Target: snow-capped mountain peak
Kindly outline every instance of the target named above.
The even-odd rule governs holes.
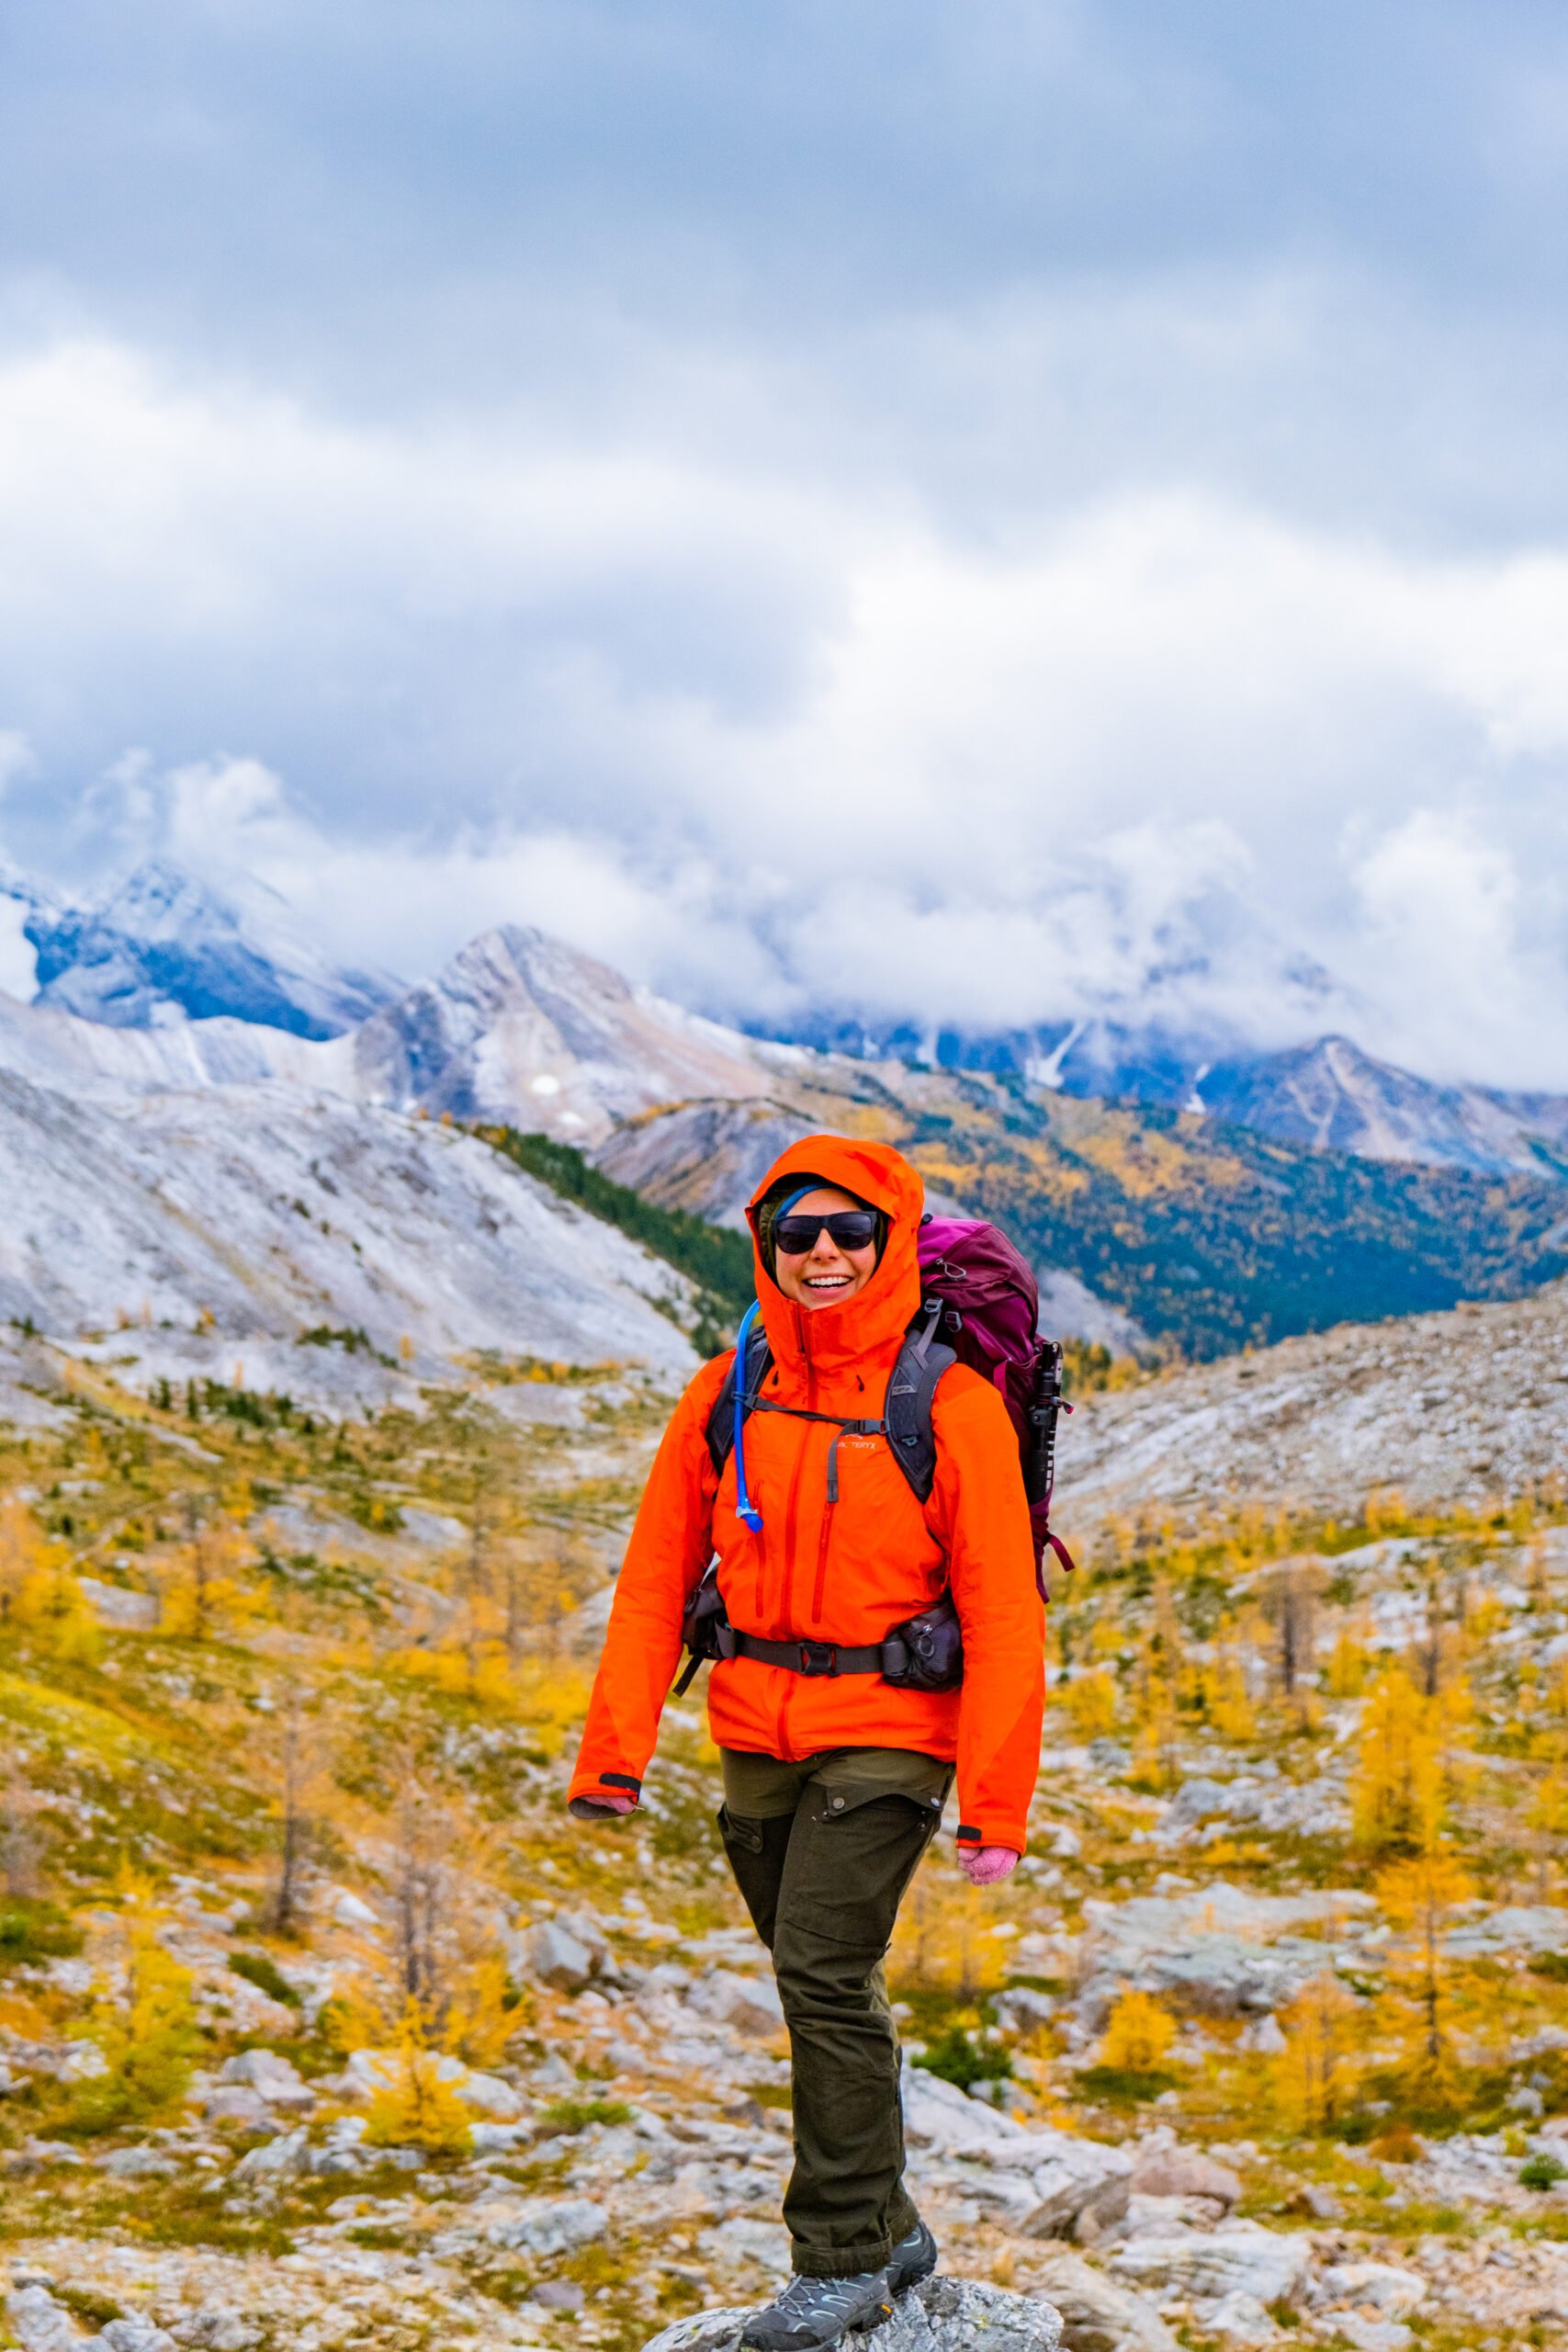
[[[172,1021],[228,1016],[312,1038],[328,1038],[355,1026],[397,993],[399,984],[386,974],[340,969],[298,933],[285,902],[262,884],[245,880],[220,891],[156,858],[142,864],[97,900],[61,910],[35,898],[23,928],[36,954],[38,1001],[110,1026],[143,1028]]]

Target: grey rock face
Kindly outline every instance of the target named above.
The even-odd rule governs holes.
[[[172,2177],[179,2171],[177,2161],[165,2152],[141,2146],[129,2146],[111,2151],[97,2159],[98,2168],[113,2177],[123,2178],[152,2177]]]
[[[557,2256],[571,2252],[604,2234],[609,2223],[604,2207],[588,2199],[525,2199],[516,2215],[492,2225],[487,2233],[492,2244],[539,2256]]]
[[[90,2341],[87,2352],[175,2352],[174,2338],[143,2316],[129,2314],[107,2323],[99,2335]]]
[[[1139,2159],[1131,2180],[1133,2192],[1140,2196],[1170,2199],[1201,2198],[1213,2200],[1228,2210],[1241,2198],[1242,2183],[1234,2171],[1200,2151],[1176,2146],[1150,2151]]]
[[[207,2097],[203,2104],[203,2115],[209,2123],[230,2124],[245,2130],[267,2128],[272,2120],[272,2111],[265,2101],[251,2089],[238,2084],[220,2086]]]
[[[228,2060],[219,2075],[221,2084],[245,2086],[272,2107],[306,2111],[314,2106],[314,2097],[290,2061],[267,2048],[251,2048]]]
[[[11,2330],[23,2352],[77,2352],[81,2339],[69,2312],[56,2301],[48,2288],[33,2281],[15,2288],[6,2298],[6,2313]]]
[[[972,2352],[982,2343],[987,2352],[1059,2352],[1064,2338],[1060,2315],[1051,2304],[974,2281],[938,2276],[897,2301],[892,2319],[873,2333],[852,2331],[843,2340],[848,2352]],[[749,2311],[735,2308],[698,2315],[675,2323],[650,2340],[644,2352],[734,2352]]]
[[[575,1993],[588,1986],[593,1974],[592,1956],[584,1943],[558,1922],[548,1920],[533,1929],[525,1939],[525,1965],[537,1981],[559,1992]]]
[[[175,2330],[175,2341],[196,2352],[250,2352],[261,2340],[260,2331],[233,2311],[219,2306],[205,2306]]]
[[[1131,2286],[1177,2291],[1190,2297],[1221,2300],[1236,2291],[1265,2304],[1295,2296],[1304,2283],[1310,2259],[1310,2245],[1293,2235],[1273,2233],[1253,2224],[1232,2223],[1218,2232],[1136,2239],[1116,2250],[1109,2264],[1111,2273]]]
[[[941,2078],[913,2067],[905,2074],[903,2090],[907,2136],[915,2154],[916,2180],[957,2192],[975,2202],[982,2212],[1016,2234],[1039,2238],[1077,2234],[1088,2240],[1127,2213],[1132,2160],[1122,2150],[1052,2129],[1029,2129],[972,2100]]]
[[[1041,2284],[1062,2318],[1064,2352],[1176,2352],[1176,2338],[1148,2301],[1065,2249],[1052,2257]]]

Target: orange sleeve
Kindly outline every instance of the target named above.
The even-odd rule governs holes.
[[[684,1391],[660,1446],[646,1485],[615,1594],[608,1628],[568,1800],[614,1792],[637,1797],[645,1766],[656,1745],[660,1714],[681,1653],[682,1608],[711,1557],[712,1506],[718,1481],[706,1445],[706,1420],[734,1351],[728,1351],[704,1366]]]
[[[1016,1437],[1001,1398],[987,1382],[963,1366],[945,1374],[932,1404],[938,1465],[927,1517],[948,1554],[950,1584],[963,1630],[964,1669],[960,1706],[957,1769],[961,1843],[1026,1849],[1028,1813],[1038,1772],[1043,1707],[1043,1614],[1036,1588],[1031,1528]]]

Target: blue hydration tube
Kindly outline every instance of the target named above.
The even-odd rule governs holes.
[[[763,1522],[760,1512],[750,1500],[747,1487],[744,1455],[744,1429],[746,1393],[746,1360],[750,1329],[760,1312],[760,1302],[753,1301],[742,1318],[737,1336],[735,1362],[733,1452],[736,1467],[737,1515],[753,1533],[761,1532]]]
[[[735,1349],[733,1454],[736,1466],[737,1515],[753,1534],[762,1531],[762,1516],[750,1499],[747,1485],[744,1454],[744,1430],[747,1375],[746,1360],[751,1328],[761,1310],[759,1301],[753,1301],[747,1310],[739,1328]],[[775,1223],[809,1193],[821,1189],[821,1179],[814,1179],[787,1196],[775,1214]]]

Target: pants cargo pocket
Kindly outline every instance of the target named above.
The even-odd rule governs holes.
[[[890,1790],[861,1782],[819,1784],[819,1800],[813,1817],[825,1826],[849,1819],[868,1804],[889,1801],[908,1805],[928,1823],[927,1838],[940,1824],[945,1792],[922,1795],[911,1791]]]
[[[735,1815],[727,1804],[722,1804],[716,1815],[716,1821],[724,1844],[731,1849],[737,1849],[753,1855],[761,1855],[765,1845],[762,1822]]]

